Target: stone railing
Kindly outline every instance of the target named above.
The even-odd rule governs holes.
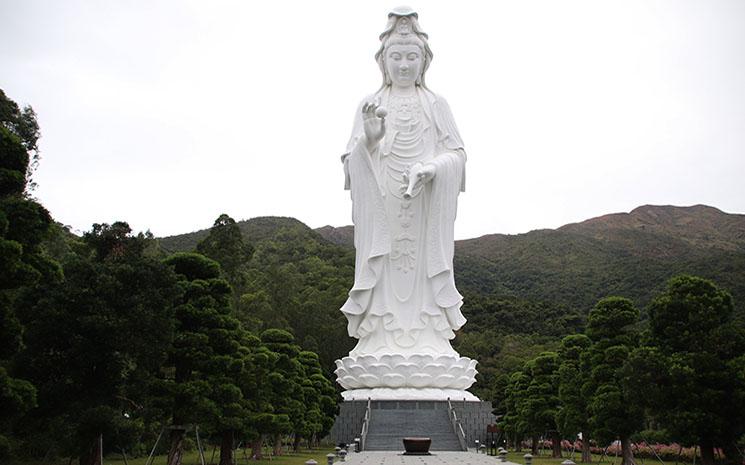
[[[451,423],[453,430],[457,436],[460,446],[463,451],[467,451],[467,446],[465,433],[461,423],[457,416],[456,412],[453,407],[449,397],[447,401],[448,405],[448,412]]]
[[[360,437],[360,451],[364,451],[366,448],[366,439],[369,428],[369,424],[371,416],[371,399],[368,399],[365,413],[363,421],[362,429]]]

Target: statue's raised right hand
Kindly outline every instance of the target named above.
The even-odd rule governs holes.
[[[364,129],[366,141],[366,147],[371,153],[385,135],[385,118],[387,115],[387,111],[374,102],[368,102],[363,105],[362,110]]]

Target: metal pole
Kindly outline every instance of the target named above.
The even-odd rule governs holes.
[[[147,461],[146,460],[146,465],[151,465],[152,463],[153,455],[160,440],[162,436],[163,432],[165,428],[162,428],[160,433],[152,449]]]
[[[201,465],[205,465],[205,460],[203,450],[202,448],[198,430],[198,424],[195,428],[196,437],[197,441],[198,449],[200,455],[200,459]]]

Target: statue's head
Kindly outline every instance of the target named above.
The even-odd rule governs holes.
[[[418,14],[409,7],[397,7],[388,14],[388,23],[385,30],[380,36],[381,46],[375,56],[383,75],[384,85],[391,85],[394,79],[413,80],[417,86],[425,86],[424,77],[432,58],[432,53],[427,43],[428,35],[422,31],[418,23]],[[419,60],[409,60],[409,64],[411,75],[407,76],[407,70],[402,74],[391,75],[391,69],[401,69],[394,64],[395,60],[407,60],[407,58],[414,58],[416,54]]]

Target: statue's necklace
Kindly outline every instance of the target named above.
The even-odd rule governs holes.
[[[395,137],[392,146],[392,151],[400,156],[407,158],[415,157],[422,154],[423,146],[422,135],[423,131],[422,116],[422,107],[418,96],[400,96],[392,95],[389,102],[392,116],[390,119]]]

